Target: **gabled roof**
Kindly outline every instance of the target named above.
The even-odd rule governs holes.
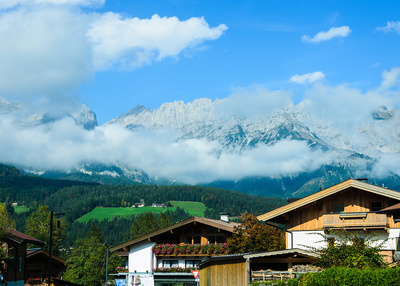
[[[351,188],[355,188],[372,193],[400,201],[400,192],[377,186],[363,182],[359,180],[353,179],[349,179],[347,180],[301,199],[295,201],[291,203],[261,215],[257,217],[260,221],[267,221],[312,203],[316,201],[327,197],[345,190]]]
[[[27,259],[37,256],[41,255],[42,256],[49,257],[49,252],[46,251],[42,249],[37,249],[31,250],[32,249],[28,250],[27,251],[26,255]],[[64,265],[66,261],[63,259],[52,254],[52,260],[54,260],[58,262],[63,265]]]
[[[253,253],[244,255],[243,257],[247,259],[248,258],[266,257],[287,256],[287,257],[295,255],[300,255],[304,257],[315,258],[321,258],[320,254],[319,254],[315,252],[309,251],[302,249],[297,248],[293,249],[289,249],[273,251],[257,253]]]
[[[172,225],[161,229],[130,241],[124,243],[109,249],[112,251],[120,250],[124,248],[138,243],[159,235],[170,231],[184,226],[193,223],[198,223],[213,227],[233,233],[235,225],[239,227],[240,223],[228,222],[206,218],[198,217],[195,216]]]
[[[37,245],[43,245],[46,243],[42,241],[27,235],[18,231],[11,229],[8,231],[9,235],[8,234],[7,239],[11,240],[18,243],[19,244],[25,243],[29,243]]]
[[[400,203],[393,205],[389,207],[383,209],[378,212],[380,213],[387,213],[400,212]]]

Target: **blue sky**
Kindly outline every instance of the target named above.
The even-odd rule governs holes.
[[[224,99],[222,108],[243,115],[290,108],[302,102],[306,112],[345,138],[347,142],[332,142],[342,148],[368,154],[373,151],[381,162],[379,174],[400,174],[400,151],[398,126],[400,103],[400,1],[295,1],[291,0],[225,1],[167,0],[163,1],[109,0],[0,0],[0,98],[25,102],[33,116],[38,109],[64,115],[82,109],[82,103],[95,112],[100,126],[92,130],[84,130],[68,118],[43,126],[20,127],[18,114],[0,114],[0,162],[28,166],[36,170],[53,168],[66,170],[87,163],[119,164],[133,168],[140,168],[154,176],[174,177],[188,183],[204,182],[211,179],[236,179],[249,175],[281,175],[280,167],[290,165],[291,174],[334,162],[344,163],[338,154],[331,154],[320,162],[321,154],[312,150],[303,142],[280,142],[273,146],[258,146],[240,157],[227,151],[224,156],[215,157],[216,142],[195,139],[189,143],[178,140],[178,135],[160,130],[144,134],[132,132],[117,125],[102,125],[139,104],[156,110],[165,102],[181,101],[188,103],[200,98]],[[394,115],[388,125],[374,123],[371,114],[381,106],[387,106]],[[278,166],[270,173],[266,173],[267,166]],[[380,139],[369,143],[365,135]],[[289,164],[288,154],[293,157]]]
[[[399,33],[378,31],[377,28],[386,26],[388,21],[399,21],[400,3],[396,1],[267,1],[106,1],[105,6],[97,12],[113,11],[129,17],[150,18],[156,13],[161,17],[177,17],[182,21],[195,17],[203,17],[212,28],[224,23],[228,29],[217,40],[205,41],[187,55],[183,52],[176,57],[172,57],[126,72],[115,70],[96,73],[94,80],[85,83],[79,93],[79,98],[98,114],[99,121],[103,122],[115,117],[130,107],[140,104],[157,109],[162,103],[177,100],[187,102],[203,97],[214,99],[228,97],[234,88],[261,85],[271,89],[282,89],[292,91],[296,101],[301,100],[305,86],[290,82],[290,77],[320,71],[325,76],[323,80],[331,85],[348,84],[363,90],[379,85],[383,71],[399,66]],[[351,32],[347,35],[313,43],[302,41],[304,34],[312,37],[321,32],[326,32],[335,27],[349,27]]]
[[[288,0],[238,1],[190,1],[166,0],[162,1],[78,0],[13,0],[0,4],[0,19],[10,24],[9,31],[15,31],[12,42],[8,33],[1,33],[3,66],[15,65],[13,73],[24,77],[24,72],[45,75],[70,72],[61,76],[59,84],[49,76],[50,85],[44,82],[30,93],[20,88],[31,84],[16,78],[9,78],[10,70],[2,70],[8,88],[0,88],[0,97],[34,97],[49,96],[49,86],[53,88],[50,93],[56,94],[53,98],[64,98],[75,97],[96,112],[100,125],[139,104],[155,109],[163,103],[178,100],[190,102],[197,98],[227,98],[235,89],[263,86],[270,90],[285,90],[293,93],[293,101],[297,104],[303,97],[304,91],[317,80],[335,87],[344,83],[361,90],[367,90],[380,85],[382,73],[400,65],[399,60],[400,25],[399,20],[400,3],[396,1],[292,1]],[[155,29],[148,33],[148,41],[137,43],[135,36],[127,38],[116,30],[105,35],[100,25],[96,35],[101,41],[114,44],[114,49],[119,51],[106,66],[96,66],[95,59],[89,60],[95,48],[88,38],[88,31],[93,30],[94,23],[106,22],[106,15],[118,16],[121,26],[126,26],[133,18],[137,18],[137,27],[129,28],[144,31],[151,26]],[[167,40],[161,38],[159,27],[151,19],[156,14],[167,22],[173,18],[182,24],[181,30],[171,31]],[[186,40],[176,51],[157,58],[168,46],[184,37],[188,38],[197,36],[195,41]],[[134,59],[140,49],[153,53],[139,64],[123,65],[121,61]],[[203,23],[197,25],[209,32],[214,29],[215,35],[198,36],[198,30],[185,22],[190,19],[203,19]],[[27,46],[43,43],[29,52],[30,58],[25,62],[21,54]],[[62,16],[46,21],[37,19],[55,10]],[[14,24],[9,19],[14,19],[24,16],[24,25]],[[313,76],[314,82],[305,79],[304,75]],[[37,83],[44,77],[30,79]],[[57,60],[65,56],[65,63]],[[133,32],[127,28],[126,35]],[[52,33],[60,35],[57,39]]]

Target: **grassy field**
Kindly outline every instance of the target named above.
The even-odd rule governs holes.
[[[91,219],[95,219],[100,221],[105,219],[109,220],[114,217],[119,216],[123,217],[131,215],[137,215],[143,213],[150,212],[155,213],[159,213],[163,212],[167,210],[174,211],[178,207],[182,208],[193,216],[197,216],[204,217],[204,212],[206,208],[204,204],[200,202],[171,201],[172,206],[174,207],[166,208],[142,207],[138,208],[128,207],[98,207],[81,217],[76,221],[83,222],[87,222]]]
[[[14,209],[15,213],[19,213],[17,214],[21,213],[26,212],[30,210],[30,208],[23,206],[14,206]]]
[[[200,202],[180,201],[170,201],[174,208],[178,207],[182,208],[186,211],[190,213],[191,215],[200,217],[204,217],[204,211],[206,210],[206,206],[202,203]]]

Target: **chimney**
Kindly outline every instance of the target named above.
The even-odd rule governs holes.
[[[230,214],[227,212],[220,212],[220,220],[225,222],[229,222],[229,218]]]

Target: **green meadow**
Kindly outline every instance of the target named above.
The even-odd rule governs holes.
[[[171,201],[172,207],[167,208],[153,207],[141,207],[137,208],[133,207],[98,207],[78,219],[77,221],[82,222],[87,222],[91,219],[100,221],[105,220],[111,220],[112,218],[117,216],[124,217],[132,215],[136,215],[148,212],[157,213],[165,212],[166,210],[175,211],[178,206],[183,209],[192,215],[197,216],[204,217],[204,211],[206,210],[206,206],[200,202],[176,201]]]
[[[24,212],[28,212],[30,209],[30,208],[23,206],[14,206],[14,210],[16,214],[17,213],[19,214]]]

